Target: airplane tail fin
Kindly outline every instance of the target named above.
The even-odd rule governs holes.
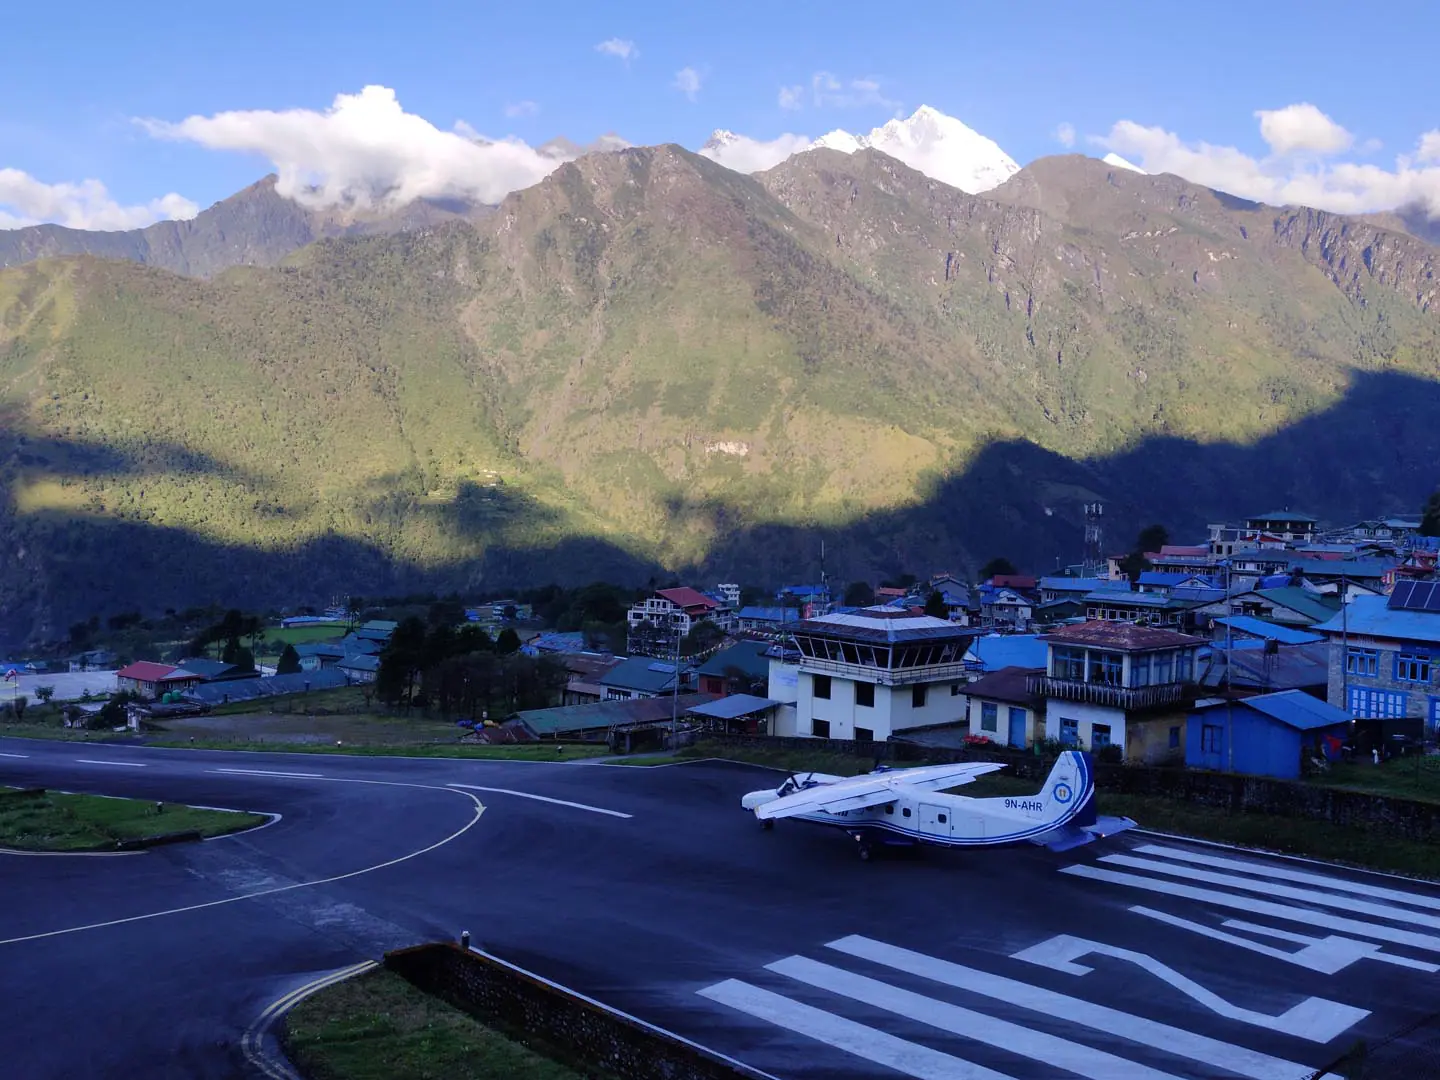
[[[1058,820],[1055,828],[1035,838],[1034,842],[1056,851],[1065,851],[1134,827],[1136,823],[1129,818],[1099,817],[1096,810],[1096,792],[1093,766],[1089,755],[1080,751],[1065,751],[1060,756],[1047,779],[1040,798],[1046,801],[1046,816]]]

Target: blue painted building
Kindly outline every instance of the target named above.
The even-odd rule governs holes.
[[[1192,710],[1186,726],[1185,763],[1191,767],[1296,780],[1301,775],[1302,761],[1310,757],[1337,758],[1340,745],[1351,735],[1351,717],[1343,711],[1299,690],[1288,690],[1230,702],[1220,701]]]
[[[1042,669],[1046,668],[1048,645],[1038,634],[988,634],[973,639],[965,653],[964,660],[968,668],[984,673],[996,672],[1009,667],[1032,669]]]

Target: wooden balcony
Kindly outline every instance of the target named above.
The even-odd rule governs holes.
[[[1190,684],[1177,682],[1134,688],[1130,688],[1080,680],[1056,678],[1045,675],[1032,675],[1027,680],[1027,691],[1031,694],[1130,711],[1161,708],[1182,703],[1191,693]]]

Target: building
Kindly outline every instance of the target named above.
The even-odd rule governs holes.
[[[661,590],[631,607],[627,614],[631,652],[673,655],[676,642],[691,632],[697,622],[714,617],[721,605],[714,599],[692,588],[679,587]]]
[[[627,733],[633,735],[637,729],[668,729],[672,719],[684,717],[687,710],[715,699],[707,695],[683,694],[676,701],[653,699],[612,700],[520,711],[507,718],[506,725],[522,727],[530,740],[546,740],[605,741],[614,735]]]
[[[258,672],[253,668],[210,659],[190,657],[176,661],[176,667],[195,675],[205,682],[215,682],[258,677]]]
[[[357,683],[370,683],[376,680],[380,664],[379,655],[355,653],[345,657],[336,665],[336,669],[343,673],[350,682]]]
[[[964,716],[965,650],[974,633],[945,620],[887,607],[870,607],[843,614],[825,615],[796,624],[791,637],[799,654],[795,705],[797,735],[882,742],[898,731],[960,722]],[[785,700],[773,692],[769,697]]]
[[[718,695],[752,692],[765,689],[769,673],[768,642],[747,640],[717,651],[698,670],[699,692]]]
[[[1027,748],[1044,729],[1044,699],[1030,690],[1029,684],[1032,676],[1044,673],[1044,668],[1010,666],[991,673],[969,684],[965,689],[970,732],[971,736],[982,736],[997,744],[1019,748]]]
[[[1086,619],[1125,622],[1189,631],[1194,625],[1193,611],[1201,605],[1198,601],[1178,599],[1159,592],[1130,592],[1118,590],[1102,590],[1085,596]]]
[[[398,626],[397,621],[387,620],[371,620],[356,628],[350,636],[374,642],[383,647],[389,640]]]
[[[718,734],[766,735],[771,733],[774,717],[783,706],[781,702],[751,694],[731,694],[722,698],[688,707],[685,714],[698,724],[703,732]]]
[[[294,646],[302,671],[312,672],[336,667],[346,656],[347,652],[343,645],[336,643],[308,643]]]
[[[155,698],[172,691],[186,691],[205,681],[202,676],[185,670],[175,665],[146,661],[136,661],[116,671],[117,687],[122,692],[128,691],[148,697]]]
[[[752,606],[741,607],[736,616],[737,628],[742,631],[769,633],[777,632],[786,625],[800,621],[801,613],[798,609],[779,606]]]
[[[597,680],[603,691],[603,700],[610,701],[673,695],[676,691],[676,664],[641,656],[623,660],[607,670]],[[682,694],[689,691],[694,673],[681,669],[679,690]]]
[[[1298,780],[1310,759],[1331,760],[1340,757],[1340,746],[1350,738],[1351,718],[1347,713],[1298,690],[1287,690],[1234,701],[1213,701],[1193,709],[1188,720],[1185,744],[1185,764],[1192,767]]]
[[[1270,622],[1251,616],[1238,615],[1215,618],[1214,637],[1217,642],[1271,641],[1286,645],[1301,645],[1325,641],[1324,635],[1312,631]]]
[[[1411,722],[1394,724],[1395,734],[1423,733],[1432,742],[1440,737],[1440,582],[1398,582],[1389,598],[1358,596],[1330,619],[1313,627],[1315,632],[1325,634],[1330,644],[1329,703],[1358,719]]]
[[[1028,630],[1033,620],[1034,601],[1013,587],[980,586],[980,617],[982,625],[988,627],[1004,627],[1019,631]]]
[[[1329,644],[1325,641],[1284,644],[1271,637],[1266,640],[1234,639],[1227,648],[1222,640],[1214,642],[1197,657],[1198,682],[1204,691],[1222,693],[1228,697],[1244,697],[1284,690],[1300,690],[1320,700],[1327,700],[1329,672]]]
[[[1316,539],[1318,523],[1316,519],[1307,515],[1281,510],[1253,516],[1246,519],[1245,528],[1248,532],[1268,534],[1281,540],[1286,544],[1297,545],[1313,543]]]
[[[623,661],[623,658],[593,653],[567,653],[556,657],[564,664],[569,676],[561,701],[562,705],[586,704],[604,699],[606,689],[599,681],[604,674]]]
[[[1196,653],[1205,644],[1201,639],[1168,629],[1101,620],[1064,627],[1045,636],[1048,650],[1046,672],[1030,677],[1029,692],[1045,698],[1046,736],[1062,743],[1097,750],[1114,745],[1125,758],[1152,763],[1183,753],[1182,735],[1186,708],[1194,695]]]
[[[1338,598],[1326,597],[1297,585],[1278,587],[1264,587],[1233,597],[1230,605],[1237,614],[1251,615],[1287,625],[1306,627],[1328,620],[1339,610]]]

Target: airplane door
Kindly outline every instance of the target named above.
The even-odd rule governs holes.
[[[921,832],[928,835],[947,837],[951,835],[952,822],[950,820],[951,812],[949,807],[921,803],[919,807],[919,822]]]

